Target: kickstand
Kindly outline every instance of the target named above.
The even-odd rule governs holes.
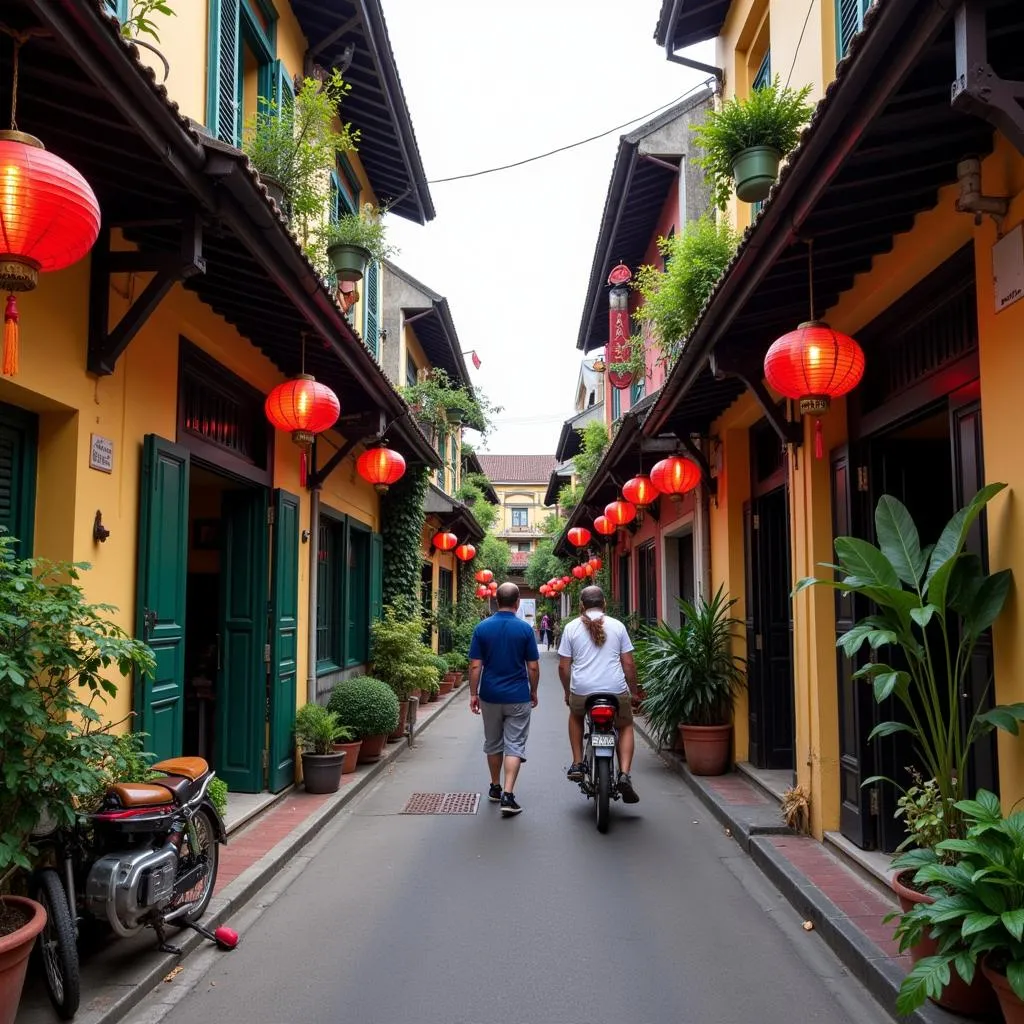
[[[158,919],[153,924],[158,940],[158,947],[159,951],[179,956],[183,953],[181,948],[170,944],[167,940],[165,925],[163,921]]]

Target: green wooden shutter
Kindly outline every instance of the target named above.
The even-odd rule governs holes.
[[[366,663],[369,652],[370,591],[370,560],[371,554],[370,531],[354,520],[349,519],[347,526],[347,537],[345,569],[345,602],[346,614],[345,667]]]
[[[621,393],[620,389],[613,387],[612,390],[611,400],[612,418],[613,422],[621,417]]]
[[[210,0],[209,50],[208,57],[208,101],[207,112],[208,128],[217,139],[238,146],[241,140],[242,114],[240,60],[240,35],[239,20],[240,0]]]
[[[772,80],[770,50],[767,50],[765,54],[757,73],[752,84],[752,89],[757,90],[770,85]]]
[[[294,113],[295,96],[293,80],[282,61],[276,60],[269,64],[273,96],[279,118],[292,118]]]
[[[370,612],[372,621],[378,621],[383,617],[383,536],[379,533],[373,533],[371,537],[370,558]]]
[[[270,686],[270,732],[269,787],[273,792],[278,792],[294,782],[295,773],[293,728],[297,693],[299,534],[299,499],[296,495],[277,489],[274,493],[274,520],[272,544],[271,584],[272,588]]]
[[[0,529],[18,539],[13,551],[16,557],[26,558],[31,556],[33,549],[34,514],[36,475],[37,416],[13,407],[0,405]]]
[[[871,0],[836,0],[837,59],[841,59],[846,54],[853,36],[863,28],[864,17],[870,4]]]
[[[380,264],[376,261],[370,261],[367,267],[364,282],[364,303],[365,307],[363,339],[365,344],[374,356],[378,355],[379,333],[380,295],[379,279],[380,275]]]

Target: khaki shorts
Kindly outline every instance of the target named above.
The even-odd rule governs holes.
[[[633,724],[633,716],[631,695],[628,690],[615,695],[619,702],[619,706],[614,725],[618,728]],[[585,713],[587,700],[594,695],[585,695],[570,693],[569,698],[569,710],[575,717],[583,717]]]

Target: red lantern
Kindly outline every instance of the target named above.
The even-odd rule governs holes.
[[[571,581],[570,575],[564,575],[560,578],[563,585],[568,585]]]
[[[265,399],[265,414],[269,422],[277,429],[290,432],[293,442],[302,449],[300,477],[304,486],[306,481],[306,463],[307,453],[316,435],[334,425],[340,412],[340,407],[337,397],[330,388],[317,382],[311,375],[302,374],[276,386]]]
[[[652,482],[648,476],[640,474],[627,481],[622,487],[622,493],[625,500],[637,506],[643,507],[652,503],[658,497],[658,493]]]
[[[485,598],[488,594],[488,588],[480,584],[476,589],[476,597],[481,599]]]
[[[673,456],[656,463],[651,472],[651,478],[654,485],[660,492],[667,495],[674,501],[680,501],[683,495],[697,486],[701,478],[700,468],[692,460],[678,456]]]
[[[488,569],[481,569],[476,572],[474,577],[477,582],[481,584],[489,584],[493,579],[493,572]]]
[[[488,586],[488,588],[491,594],[495,594],[498,589],[498,585],[496,581],[492,581]]]
[[[458,546],[455,550],[455,555],[460,561],[467,562],[472,561],[476,554],[476,548],[471,544],[466,543]]]
[[[610,521],[606,516],[600,515],[594,519],[594,528],[597,533],[605,536],[609,536],[615,533],[617,528],[615,524]]]
[[[591,534],[589,530],[583,527],[573,527],[568,532],[568,539],[571,544],[577,547],[583,547],[587,545],[591,538]]]
[[[605,517],[617,527],[624,526],[633,520],[636,516],[636,507],[628,501],[617,500],[608,504],[605,509]]]
[[[577,579],[582,579],[584,575],[584,571],[582,566],[578,565],[572,568],[572,572],[573,576]]]
[[[595,556],[589,560],[588,564],[592,567],[595,572],[599,571],[602,567],[602,562],[601,558]]]
[[[383,446],[367,449],[358,459],[356,465],[357,472],[364,480],[373,485],[378,494],[386,494],[389,486],[395,483],[404,475],[406,468],[405,460],[401,454]]]
[[[76,169],[54,154],[48,153],[37,138],[17,131],[0,131],[0,288],[8,292],[4,316],[3,374],[13,376],[19,372],[19,314],[14,292],[30,291],[36,287],[39,273],[57,271],[77,262],[87,254],[96,241],[100,227],[100,208],[91,187]]]
[[[441,551],[450,551],[454,549],[458,543],[458,538],[454,533],[439,531],[433,536],[432,541],[434,547]]]
[[[584,576],[588,577],[592,577],[594,574],[594,570],[593,566],[587,563],[581,566]]]

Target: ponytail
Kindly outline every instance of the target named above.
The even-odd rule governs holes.
[[[604,614],[592,619],[585,611],[581,614],[580,618],[593,643],[598,647],[603,646],[607,638],[604,626]]]

